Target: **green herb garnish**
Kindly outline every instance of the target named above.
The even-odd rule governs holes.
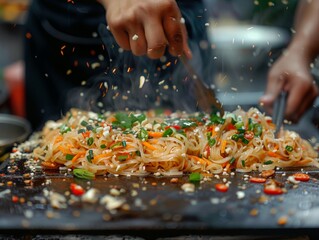
[[[208,141],[208,145],[211,147],[215,145],[216,141],[216,139],[214,138],[209,138]]]
[[[93,158],[94,158],[93,150],[89,149],[91,150],[88,151],[87,160],[91,163]]]
[[[94,138],[93,137],[89,137],[87,140],[87,143],[90,147],[94,142]]]
[[[87,122],[83,120],[83,122],[82,120],[80,124],[85,127],[88,125],[88,122]]]
[[[60,133],[63,134],[67,133],[67,132],[71,131],[71,128],[64,124],[60,127]]]
[[[202,175],[200,173],[196,172],[192,173],[189,175],[189,181],[192,182],[198,182],[202,179]]]
[[[293,147],[289,145],[288,145],[285,147],[286,151],[291,152],[293,151]]]
[[[267,160],[269,161],[266,161],[262,164],[266,165],[269,165],[273,163],[273,161],[271,160]]]
[[[229,162],[230,165],[234,163],[236,159],[234,158],[236,157],[232,157]]]
[[[165,137],[171,136],[174,132],[175,131],[171,128],[169,128],[165,130],[162,136]]]
[[[146,129],[142,128],[141,128],[137,136],[140,140],[145,141],[148,139],[148,133]]]
[[[84,169],[74,169],[73,171],[73,175],[78,178],[89,180],[91,180],[95,178],[95,174],[91,172]]]
[[[107,146],[104,144],[100,145],[101,150],[102,149],[105,149]]]
[[[74,158],[74,155],[70,154],[66,154],[66,160],[70,161],[71,160]]]

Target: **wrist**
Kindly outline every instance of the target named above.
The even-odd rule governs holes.
[[[287,51],[289,55],[296,56],[300,56],[298,57],[302,58],[310,64],[317,55],[317,51],[313,48],[311,43],[307,43],[304,39],[299,40],[297,37],[295,37],[288,47]]]

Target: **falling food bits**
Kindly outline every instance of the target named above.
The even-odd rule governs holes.
[[[134,41],[137,41],[139,37],[137,34],[134,34],[132,37],[133,42]]]
[[[146,79],[144,78],[146,77],[142,76],[140,77],[139,88],[142,88],[144,84]]]

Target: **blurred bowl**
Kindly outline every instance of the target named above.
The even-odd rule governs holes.
[[[0,114],[0,155],[1,155],[10,150],[15,143],[20,143],[26,140],[30,134],[31,132],[31,126],[29,122],[23,118],[8,114]]]
[[[265,59],[269,59],[270,51],[284,47],[289,41],[290,37],[287,31],[281,28],[268,26],[250,25],[232,25],[228,26],[209,27],[208,31],[209,40],[215,47],[215,51],[221,55],[225,64],[229,64],[236,68],[245,65],[251,65],[255,67],[265,62]]]

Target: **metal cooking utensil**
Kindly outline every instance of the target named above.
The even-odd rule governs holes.
[[[274,122],[276,126],[275,135],[276,137],[280,131],[281,128],[283,123],[286,106],[287,94],[287,92],[283,91],[282,91],[275,101],[272,118],[273,120],[273,124]]]
[[[194,82],[195,89],[195,93],[197,98],[199,108],[208,113],[210,113],[214,111],[219,112],[222,117],[224,114],[224,110],[220,101],[217,99],[213,90],[204,84],[203,80],[202,80],[193,68],[189,62],[185,54],[182,54],[180,58],[185,67],[190,75],[191,75]]]
[[[14,143],[19,143],[27,139],[27,138],[31,132],[31,128],[30,123],[26,120],[22,118],[13,115],[7,114],[0,114],[0,156],[10,150]]]

